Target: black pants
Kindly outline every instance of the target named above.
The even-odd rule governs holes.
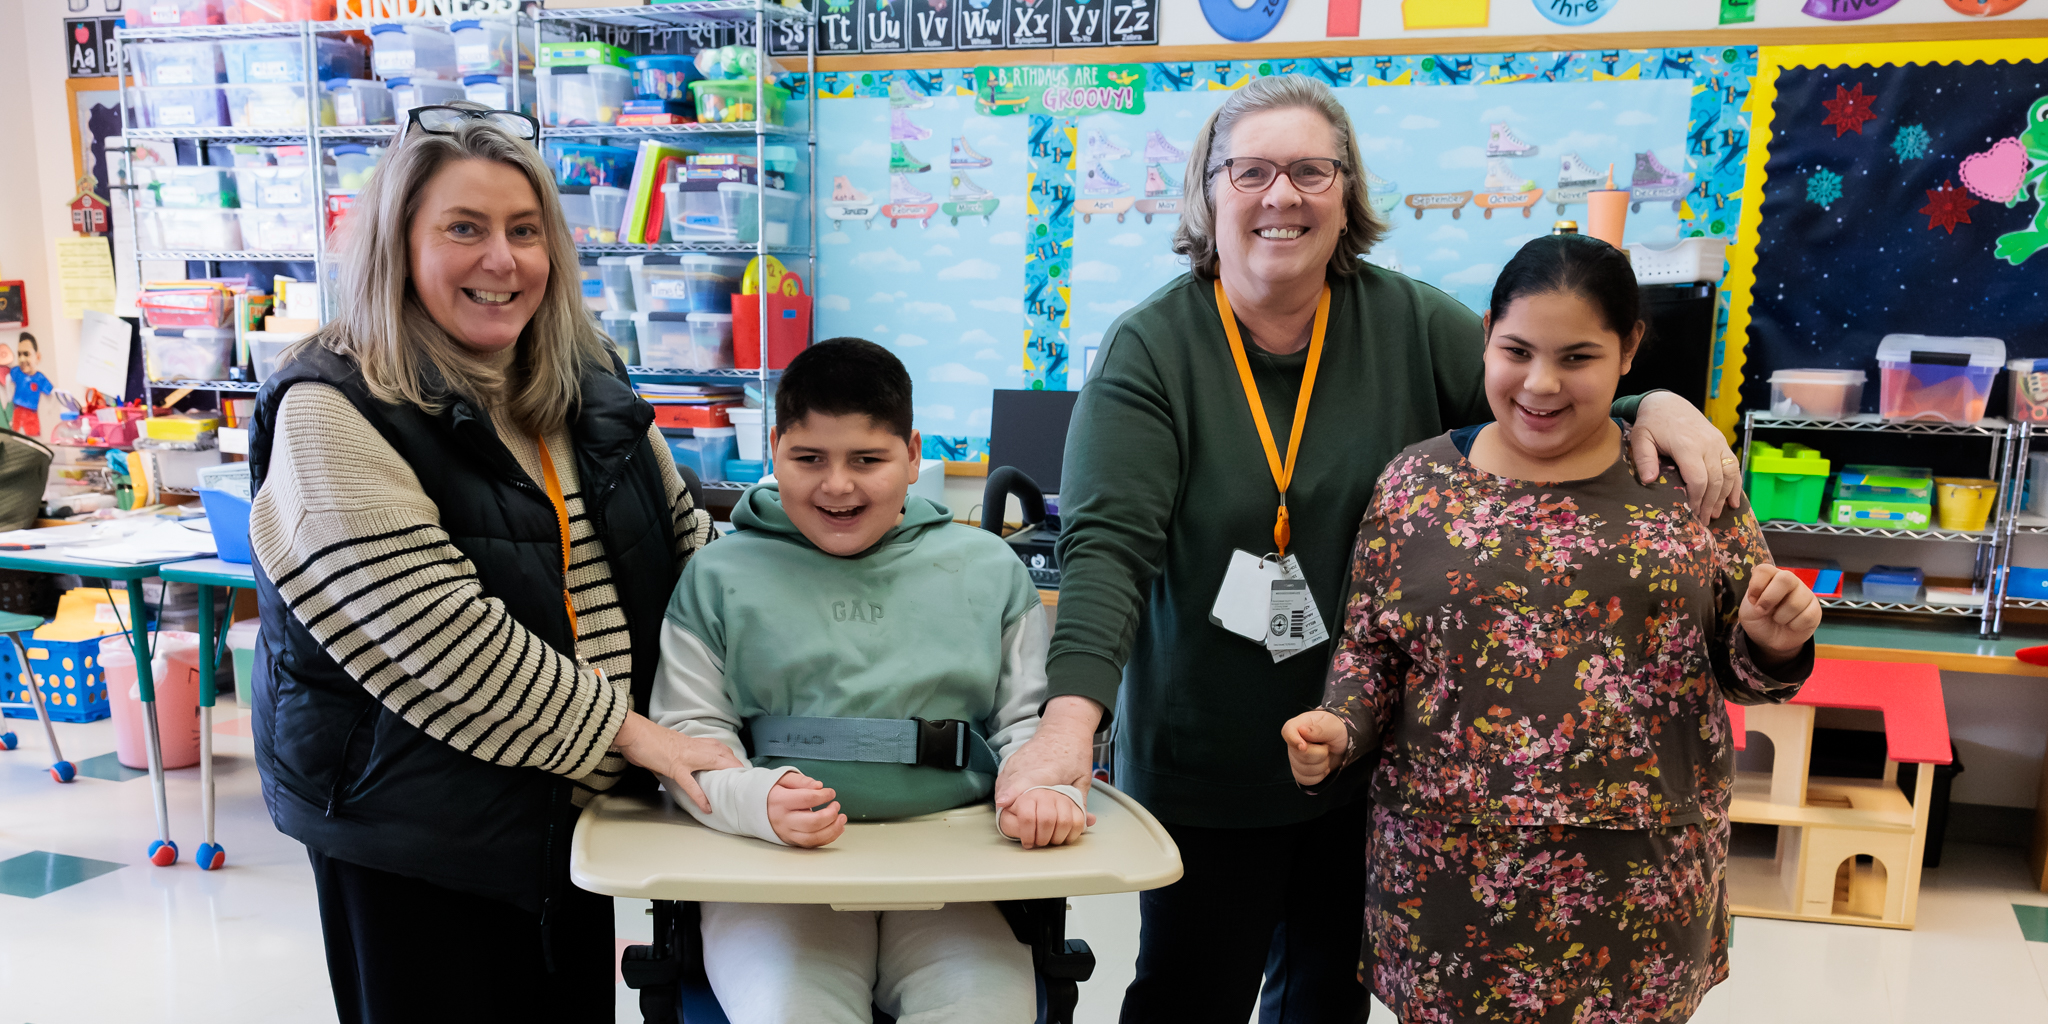
[[[1140,894],[1142,925],[1135,979],[1126,994],[1120,1018],[1123,1023],[1244,1024],[1256,1000],[1261,1024],[1352,1024],[1366,1019],[1368,990],[1357,981],[1364,917],[1365,859],[1371,801],[1362,798],[1311,821],[1274,828],[1220,829],[1165,824],[1181,852],[1185,872],[1180,882]]]
[[[549,915],[549,945],[544,951],[541,916],[502,902],[309,852],[316,883],[330,977],[340,1024],[447,1024],[458,1021],[569,1024],[615,1020],[614,929],[611,898],[577,889],[565,879]]]

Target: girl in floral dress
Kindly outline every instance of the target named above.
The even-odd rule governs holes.
[[[1501,273],[1486,320],[1486,390],[1496,421],[1409,447],[1385,469],[1354,549],[1351,590],[1322,705],[1283,727],[1296,780],[1312,790],[1352,763],[1372,772],[1373,828],[1367,858],[1368,911],[1361,977],[1404,1022],[1567,1022],[1590,1024],[1684,1021],[1727,972],[1728,911],[1724,883],[1732,757],[1725,704],[1789,700],[1810,673],[1819,602],[1794,575],[1776,570],[1751,513],[1735,510],[1703,525],[1675,475],[1638,483],[1623,455],[1625,434],[1607,410],[1644,334],[1634,273],[1620,251],[1588,236],[1561,235],[1532,240]]]

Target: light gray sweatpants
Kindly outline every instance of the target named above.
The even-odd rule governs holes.
[[[714,992],[732,1024],[872,1024],[871,1007],[879,1007],[903,1024],[1026,1024],[1036,1018],[1035,982],[1029,947],[1017,941],[998,909],[991,903],[950,904],[936,911],[834,911],[829,906],[704,903],[701,921],[705,967]]]

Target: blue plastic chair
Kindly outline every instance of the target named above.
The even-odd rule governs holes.
[[[52,778],[59,783],[71,783],[76,777],[76,767],[63,757],[38,679],[31,664],[27,649],[21,637],[24,632],[31,632],[45,622],[41,617],[27,614],[0,611],[0,633],[6,633],[14,644],[22,664],[22,677],[29,691],[32,704],[45,732],[52,754],[56,759],[49,768]],[[12,731],[0,732],[0,750],[13,750],[18,744],[18,739]]]

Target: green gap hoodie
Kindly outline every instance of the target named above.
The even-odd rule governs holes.
[[[913,495],[906,499],[903,520],[868,550],[849,558],[825,554],[802,535],[783,510],[777,484],[749,488],[733,511],[734,533],[700,550],[687,565],[667,612],[662,667],[654,688],[650,714],[663,726],[736,744],[739,724],[762,715],[827,717],[959,719],[978,723],[1000,757],[1034,734],[1044,699],[1045,616],[1037,591],[1013,550],[992,533],[953,522],[948,508]],[[754,757],[757,768],[793,767],[835,789],[850,820],[873,820],[928,813],[988,798],[994,782],[987,774],[912,765]]]

